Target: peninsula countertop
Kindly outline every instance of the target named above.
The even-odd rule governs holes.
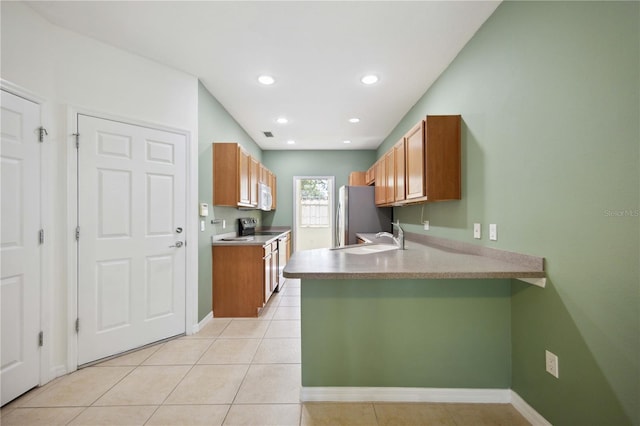
[[[544,286],[545,271],[543,258],[488,248],[471,244],[417,234],[406,233],[405,250],[392,250],[367,254],[356,254],[338,249],[318,249],[295,252],[285,267],[284,276],[288,278],[332,279],[402,279],[509,278],[525,279],[529,282],[542,279],[537,285]],[[359,234],[361,238],[374,243],[385,242],[381,239],[376,239],[374,234]]]

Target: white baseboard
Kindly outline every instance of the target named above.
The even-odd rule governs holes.
[[[437,388],[409,388],[377,387],[302,387],[301,392],[301,402],[308,402],[383,402],[429,402],[472,403],[509,403],[511,399],[511,389],[459,389]]]
[[[213,318],[213,312],[211,311],[197,324],[193,326],[192,333],[190,334],[195,334],[207,325]]]
[[[516,410],[527,420],[534,426],[552,426],[552,424],[548,421],[534,409],[514,391],[511,391],[511,403]]]
[[[65,375],[69,372],[66,367],[65,365],[56,365],[58,366],[54,366],[49,369],[49,375],[48,380],[46,383],[42,383],[39,385],[43,385],[57,378]]]
[[[518,412],[534,426],[553,426],[547,420],[528,404],[516,393],[510,389],[469,389],[447,388],[410,388],[378,387],[302,387],[300,395],[301,402],[421,402],[444,403],[511,403]]]

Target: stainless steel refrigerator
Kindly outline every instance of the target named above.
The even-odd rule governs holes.
[[[392,232],[392,208],[388,207],[376,207],[375,202],[374,186],[341,186],[339,190],[338,202],[336,220],[336,243],[338,247],[346,245],[356,244],[356,233],[375,233],[383,231]]]

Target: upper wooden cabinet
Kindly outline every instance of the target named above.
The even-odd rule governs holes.
[[[395,144],[393,148],[394,166],[394,202],[396,203],[403,202],[406,198],[406,158],[405,137]]]
[[[348,181],[348,185],[351,186],[364,186],[368,185],[366,177],[367,172],[361,171],[354,171],[349,174]]]
[[[250,204],[254,206],[258,206],[258,195],[257,186],[260,179],[260,162],[250,156],[250,179],[249,177],[250,185]]]
[[[425,188],[423,197],[425,201],[436,201],[457,200],[461,199],[461,115],[452,115],[450,116],[427,116],[425,122],[424,152],[425,166],[424,174],[425,178]]]
[[[405,164],[406,168],[405,172],[406,180],[406,199],[410,200],[424,196],[424,184],[425,180],[424,173],[424,120],[414,126],[407,134],[404,139],[406,148],[406,160]]]
[[[265,183],[270,186],[271,190],[272,200],[272,204],[271,208],[272,210],[276,210],[277,206],[277,179],[276,175],[269,171],[268,173],[269,177],[269,181]]]
[[[386,204],[390,204],[394,203],[395,199],[395,154],[394,149],[390,149],[385,155],[385,168],[386,182],[385,189],[386,195],[385,200]]]
[[[272,209],[275,209],[275,175],[266,168],[256,159],[252,157],[238,143],[213,143],[213,205],[249,208],[258,208],[258,182],[263,182],[271,187],[273,199]]]
[[[386,188],[387,184],[386,163],[386,159],[383,155],[374,165],[375,175],[376,176],[375,183],[375,192],[374,190],[375,198],[375,205],[385,205],[387,201],[387,192]]]
[[[374,163],[366,172],[365,179],[365,183],[368,185],[373,185],[375,182],[375,165]]]
[[[376,205],[399,205],[431,201],[461,200],[461,138],[460,133],[461,115],[450,115],[448,116],[428,116],[416,125],[380,159],[386,159],[387,169],[381,171],[383,175],[377,174],[380,169],[376,168],[376,191],[385,191],[386,197],[376,197]],[[389,169],[389,159],[392,152],[394,157],[393,170]],[[395,191],[393,199],[388,196],[391,190]],[[392,182],[393,189],[388,188]]]
[[[250,182],[250,156],[241,146],[236,143],[213,143],[213,171],[214,175],[213,184],[213,204],[216,205],[240,207],[254,207],[251,205]]]

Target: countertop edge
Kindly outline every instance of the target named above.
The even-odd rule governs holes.
[[[261,238],[244,241],[223,241],[222,238],[231,238],[236,237],[236,233],[232,232],[224,234],[212,235],[211,247],[222,247],[245,246],[261,246],[269,244],[278,239],[283,235],[291,232],[291,228],[283,229],[263,228],[258,231],[261,232],[280,232],[279,234],[267,235],[258,235],[255,237],[270,237],[268,238]]]
[[[362,266],[350,269],[349,265],[345,264],[338,269],[330,267],[325,271],[319,270],[318,265],[314,268],[299,267],[300,265],[293,266],[293,271],[285,267],[283,274],[285,278],[318,279],[322,280],[341,279],[532,279],[537,280],[546,278],[544,267],[544,258],[512,252],[456,241],[410,233],[405,233],[405,238],[413,243],[423,246],[425,250],[432,249],[451,253],[451,256],[466,255],[489,259],[508,265],[492,270],[456,270],[452,268],[448,270],[431,271],[427,270],[385,270],[363,270]],[[368,241],[374,243],[382,243],[381,239],[376,239],[376,234],[363,233],[357,235]]]

